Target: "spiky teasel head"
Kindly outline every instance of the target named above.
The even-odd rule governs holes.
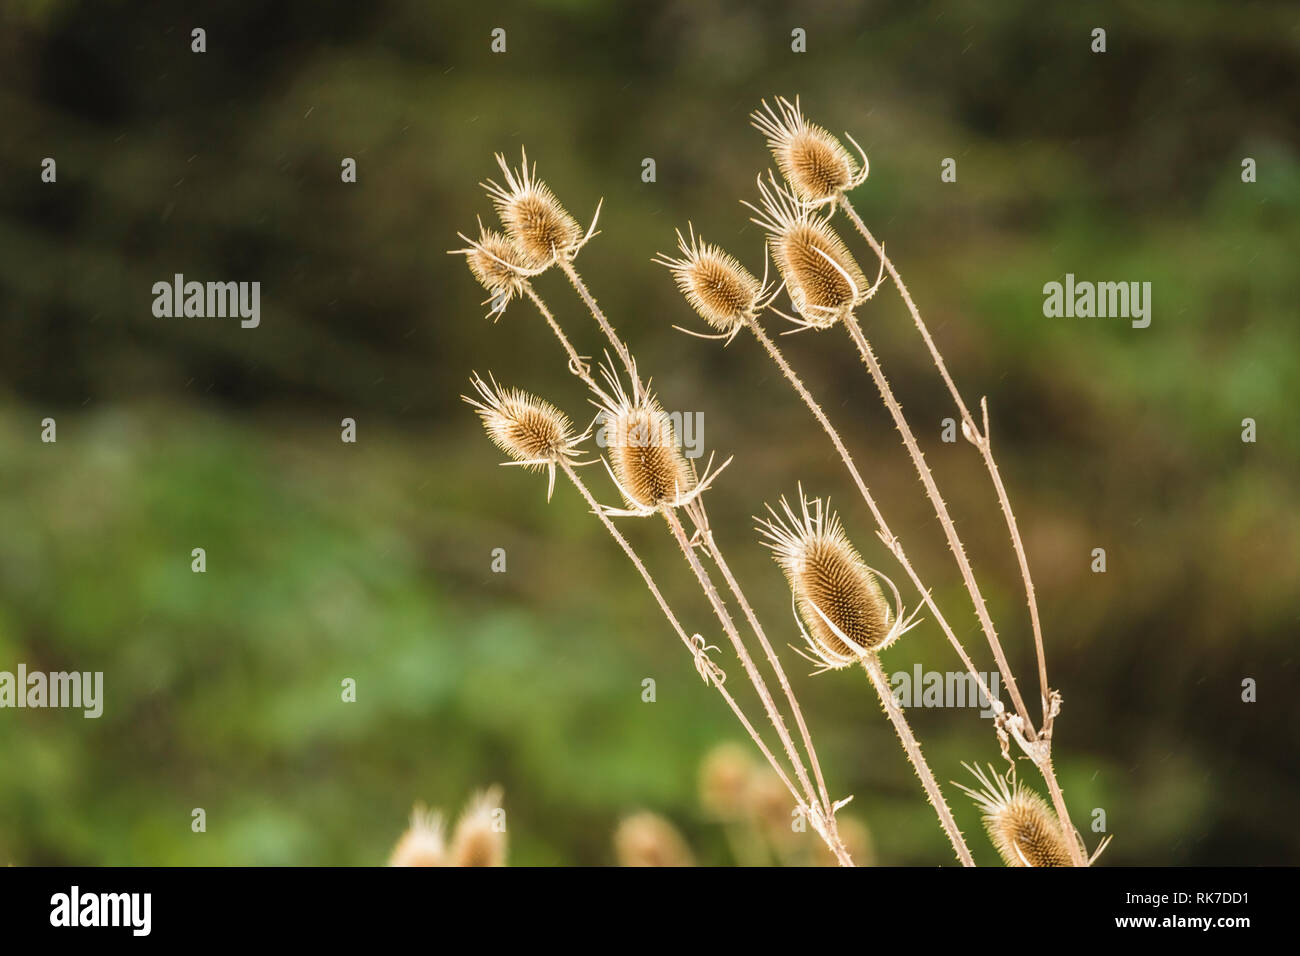
[[[423,804],[417,804],[413,810],[408,827],[390,854],[388,865],[392,867],[432,867],[446,865],[446,852],[443,820],[440,813],[428,810]]]
[[[704,476],[699,478],[680,450],[673,422],[646,384],[641,385],[634,366],[630,372],[631,394],[625,389],[607,358],[600,371],[608,387],[597,392],[599,400],[593,402],[600,410],[598,439],[603,437],[606,467],[629,507],[622,509],[604,508],[606,515],[647,516],[663,508],[672,509],[688,505],[703,491],[730,460],[712,472],[706,466]]]
[[[587,240],[595,233],[595,218],[585,237],[577,221],[565,210],[549,187],[536,178],[535,164],[530,169],[525,151],[521,149],[521,166],[516,170],[511,170],[502,154],[495,155],[503,173],[504,185],[490,179],[481,184],[488,193],[510,240],[515,244],[525,269],[530,275],[543,271],[559,259],[572,259]]]
[[[879,283],[870,284],[843,242],[829,225],[826,217],[798,202],[790,192],[778,184],[770,172],[766,183],[759,176],[758,183],[762,208],[744,203],[757,214],[752,220],[768,232],[768,248],[784,282],[795,310],[800,318],[792,320],[804,328],[828,329],[870,297]]]
[[[505,817],[501,804],[503,792],[498,785],[475,794],[467,804],[457,821],[448,858],[450,865],[460,867],[497,867],[505,865],[507,848]]]
[[[760,109],[751,114],[752,125],[764,135],[782,174],[798,199],[804,203],[819,204],[834,201],[842,192],[859,186],[868,176],[869,164],[865,153],[851,136],[846,136],[862,156],[860,167],[839,140],[821,126],[808,122],[801,112],[798,96],[793,104],[786,97],[777,96],[774,108],[764,100]]]
[[[800,487],[798,512],[782,496],[780,513],[768,505],[769,518],[757,519],[759,531],[788,579],[802,633],[820,670],[845,668],[869,654],[883,650],[915,624],[904,614],[899,593],[888,578],[866,565],[847,538],[838,516],[820,499],[807,500]],[[876,577],[883,578],[893,594],[893,608],[887,601]]]
[[[765,307],[766,273],[762,282],[741,265],[739,261],[716,245],[703,242],[696,237],[692,225],[688,224],[689,240],[678,230],[676,234],[681,257],[659,254],[652,261],[669,268],[679,289],[692,307],[707,323],[729,341],[745,324]]]
[[[480,218],[478,239],[472,239],[460,233],[459,237],[469,244],[466,248],[451,250],[450,254],[465,255],[471,273],[490,295],[483,304],[491,303],[490,317],[499,318],[510,301],[522,293],[526,279],[526,267],[514,243],[501,232],[484,226]]]
[[[488,435],[513,460],[502,464],[523,466],[528,470],[548,470],[548,501],[553,491],[556,467],[565,462],[575,465],[579,444],[586,439],[587,433],[577,435],[568,417],[548,402],[518,389],[504,389],[490,376],[486,382],[475,373],[470,380],[478,397],[461,396],[478,413]]]
[[[1073,865],[1066,837],[1057,817],[1043,798],[1013,778],[1010,782],[990,766],[987,774],[979,768],[964,765],[976,778],[980,785],[978,789],[956,784],[968,794],[983,812],[983,822],[992,842],[1006,865],[1016,867],[1059,867]]]
[[[674,826],[661,816],[647,812],[641,812],[626,818],[619,823],[614,835],[614,843],[618,864],[623,867],[689,867],[694,865],[693,856],[685,841]]]

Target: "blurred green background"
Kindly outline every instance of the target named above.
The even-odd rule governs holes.
[[[477,786],[504,784],[512,862],[610,864],[616,821],[642,808],[673,820],[703,863],[732,863],[723,835],[698,806],[696,777],[702,755],[740,730],[694,669],[633,572],[571,488],[503,467],[460,397],[471,368],[541,393],[585,421],[588,405],[535,311],[519,302],[495,325],[482,320],[481,293],[452,249],[490,207],[477,183],[522,145],[579,220],[605,198],[601,229],[578,265],[672,410],[704,413],[706,447],[737,458],[711,495],[718,534],[779,645],[797,639],[781,574],[757,542],[749,516],[796,484],[832,497],[869,562],[889,566],[831,448],[752,342],[704,343],[671,330],[695,322],[664,271],[648,262],[688,220],[761,274],[762,236],[739,204],[771,159],[746,118],[762,96],[799,94],[811,117],[868,149],[872,176],[853,199],[906,278],[968,402],[988,394],[995,443],[1035,572],[1053,683],[1064,694],[1056,761],[1077,823],[1106,810],[1110,864],[1300,863],[1297,677],[1300,439],[1300,9],[1285,3],[724,3],[417,3],[169,4],[16,0],[0,16],[0,667],[105,672],[105,712],[96,722],[69,711],[0,710],[0,864],[362,864],[383,862],[417,799],[454,812]],[[974,449],[937,440],[950,405],[897,296],[887,287],[860,312],[944,488],[1024,687],[1035,687],[1027,614],[1005,531]],[[949,864],[953,858],[863,677],[854,671],[817,677],[786,653],[832,787],[872,829],[880,863]],[[782,340],[846,435],[909,552],[981,664],[978,627],[912,469],[846,338],[835,331]],[[1153,323],[1042,317],[1042,285],[1069,272],[1082,279],[1153,282]],[[151,285],[180,271],[189,279],[262,282],[262,323],[153,317]],[[962,776],[960,762],[997,758],[989,724],[968,711],[915,709],[912,720],[942,781]],[[658,523],[623,521],[691,629],[717,632]],[[958,666],[930,621],[885,655],[889,671]],[[561,276],[537,284],[585,353],[601,342]],[[978,860],[996,862],[972,806],[953,795]],[[358,183],[340,183],[341,158],[357,159]],[[207,549],[207,574],[190,573],[191,548]],[[357,444],[339,441],[342,417],[357,419]],[[489,52],[492,28],[506,28],[508,53]],[[1241,183],[1242,157],[1258,161],[1258,183]],[[207,53],[189,52],[194,26],[207,29]],[[940,183],[942,158],[957,159],[957,183]],[[58,443],[40,442],[44,417],[57,418]],[[790,52],[792,28],[807,30],[808,53]],[[45,156],[57,159],[57,184],[39,181]],[[1089,572],[1095,547],[1107,549],[1108,573]],[[1108,53],[1088,50],[1096,26],[1107,29]],[[1258,680],[1258,703],[1240,702],[1245,677]],[[492,549],[506,549],[508,573],[490,572]],[[207,810],[207,833],[190,832],[193,807]],[[656,159],[657,183],[641,182],[642,158]],[[357,680],[357,703],[339,701],[345,677]],[[1240,441],[1245,417],[1258,422],[1258,442]],[[645,677],[657,680],[657,703],[640,700]]]

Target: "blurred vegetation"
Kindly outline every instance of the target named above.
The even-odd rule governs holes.
[[[503,468],[458,397],[472,368],[542,393],[581,418],[586,405],[552,340],[525,302],[489,325],[463,261],[445,254],[489,207],[477,185],[521,145],[580,220],[605,198],[601,235],[582,252],[581,269],[672,409],[704,412],[706,445],[738,459],[713,492],[715,526],[772,632],[793,641],[788,596],[748,517],[796,483],[833,496],[867,558],[883,565],[866,515],[823,438],[750,341],[724,349],[671,331],[692,320],[665,273],[648,262],[687,220],[761,272],[761,236],[739,204],[770,160],[745,117],[763,95],[798,93],[814,120],[854,135],[871,154],[871,178],[853,199],[900,267],[969,402],[988,394],[995,443],[1034,567],[1054,684],[1065,694],[1055,752],[1077,823],[1105,808],[1114,864],[1300,863],[1296,628],[1300,553],[1300,271],[1300,11],[1286,3],[905,3],[547,2],[530,5],[379,3],[186,4],[22,0],[0,10],[0,668],[103,670],[106,702],[99,721],[68,711],[0,711],[0,863],[382,863],[417,800],[456,809],[477,786],[503,784],[513,863],[613,863],[617,821],[641,809],[671,819],[701,863],[733,861],[726,839],[696,799],[700,760],[738,732],[612,544],[563,483],[548,507],[538,478]],[[880,863],[945,864],[952,857],[864,680],[850,672],[811,678],[789,657],[832,787],[870,827]],[[1028,626],[1014,562],[978,456],[936,438],[950,406],[895,294],[888,287],[861,313],[952,504],[1023,684],[1034,686]],[[914,559],[964,635],[979,635],[950,558],[884,411],[842,337],[830,332],[783,340],[843,429]],[[1153,282],[1153,324],[1042,317],[1042,285],[1064,275]],[[262,324],[153,318],[151,285],[180,271],[189,278],[262,282]],[[997,758],[990,727],[970,712],[914,710],[914,723],[942,780],[961,776],[960,761]],[[661,528],[627,523],[693,630],[713,630]],[[957,666],[930,622],[885,656],[890,671]],[[586,353],[600,343],[561,277],[537,284]],[[980,861],[996,862],[971,805],[952,801]],[[789,52],[791,27],[808,30],[808,54]],[[489,31],[507,28],[508,54],[490,54]],[[1088,52],[1093,26],[1108,29],[1107,54]],[[1259,703],[1240,703],[1242,678],[1259,680]],[[357,445],[338,441],[344,415],[358,421]],[[357,158],[358,183],[339,182],[341,158]],[[957,158],[958,182],[939,183],[941,158]],[[43,157],[58,160],[58,184],[39,182]],[[1242,157],[1258,160],[1258,183],[1240,182]],[[1107,550],[1107,574],[1089,573],[1092,548]],[[207,29],[207,53],[190,53],[192,27]],[[58,419],[58,443],[39,441],[45,416]],[[357,703],[339,702],[343,678],[357,679]],[[190,833],[193,807],[206,808],[207,833]],[[208,572],[190,573],[190,549],[202,546]],[[1239,440],[1245,417],[1258,421],[1258,443]],[[640,181],[645,156],[656,158],[658,182]],[[508,553],[507,574],[489,571],[496,547]],[[657,680],[657,703],[641,702],[643,678]]]

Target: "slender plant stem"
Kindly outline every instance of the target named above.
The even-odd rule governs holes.
[[[751,319],[747,325],[827,434],[850,474],[876,522],[881,538],[910,579],[969,673],[992,706],[995,697],[937,605],[929,589],[925,587],[906,555],[900,540],[892,533],[877,503],[857,468],[847,447],[819,404],[813,397],[776,344],[761,327],[756,319]]]
[[[828,792],[813,743],[800,707],[781,664],[764,632],[758,619],[731,571],[709,528],[700,501],[702,522],[701,530],[706,549],[721,573],[729,589],[736,599],[759,642],[784,692],[803,742],[819,792],[826,818],[833,821],[834,814],[833,805]]]
[[[652,576],[632,546],[607,516],[578,474],[571,463],[561,460],[560,466],[611,536],[619,545],[636,569],[667,619],[694,658],[703,650],[690,639],[658,587]],[[716,688],[791,793],[799,800],[798,792],[781,765],[725,687],[723,682],[712,677],[708,682]]]
[[[565,350],[569,360],[569,370],[578,377],[594,391],[599,390],[586,365],[569,340],[549,309],[529,282],[522,283],[524,291],[547,322]]]
[[[1016,710],[1028,726],[1032,727],[1026,708],[980,591],[971,566],[947,508],[927,463],[877,360],[855,317],[850,313],[843,322],[878,388],[900,434],[947,538],[985,634]]]
[[[760,643],[788,701],[816,780],[817,790],[813,790],[802,761],[797,755],[782,718],[761,676],[736,632],[733,642],[781,737],[801,782],[808,788],[810,806],[820,797],[824,824],[838,843],[833,807],[807,725],[787,677],[755,614],[707,527],[707,519],[701,501],[699,507],[706,546]],[[639,390],[640,382],[635,363],[626,345],[618,335],[571,261],[561,258],[558,263],[619,356],[632,382]],[[688,542],[683,549],[693,569],[698,568],[697,576],[724,624],[731,620],[715,589],[695,557]],[[663,512],[675,534],[684,532],[677,517],[667,508]]]
[[[632,382],[639,390],[640,382],[634,361],[627,346],[619,337],[601,309],[574,266],[568,259],[560,258],[558,264],[582,299],[617,353]]]
[[[805,768],[778,708],[766,684],[754,663],[706,570],[700,562],[680,520],[673,509],[664,506],[660,511],[725,630],[785,747],[788,756],[805,791],[805,797],[798,802],[842,865],[851,865],[851,859],[834,829],[834,819],[817,808],[818,800]]]
[[[928,799],[932,805],[959,861],[965,866],[974,867],[974,861],[936,780],[925,759],[919,743],[912,732],[903,710],[892,691],[877,655],[869,652],[861,658],[861,662],[878,696],[887,715],[899,736],[911,764],[920,779]]]
[[[906,306],[939,372],[963,419],[964,430],[969,440],[979,448],[995,488],[1021,572],[1033,631],[1041,691],[1044,728],[1050,724],[1050,702],[1051,694],[1046,667],[1044,646],[1035,591],[1023,543],[1011,505],[990,446],[986,400],[982,400],[983,416],[983,430],[978,428],[968,408],[957,389],[920,313],[894,264],[886,255],[883,247],[871,233],[846,196],[841,194],[839,204],[860,234],[883,263]]]
[[[1067,846],[1074,866],[1087,867],[1089,864],[1081,847],[1077,832],[1070,818],[1068,809],[1052,763],[1050,750],[1045,750],[1042,760],[1036,764],[1040,770],[1049,790],[1053,805],[1067,842]]]

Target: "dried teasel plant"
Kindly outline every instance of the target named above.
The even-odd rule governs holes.
[[[431,867],[447,865],[446,841],[444,820],[440,812],[430,810],[420,803],[413,810],[408,827],[390,854],[388,865],[394,867]]]
[[[850,206],[845,193],[865,180],[867,159],[858,164],[828,131],[804,120],[798,101],[779,99],[754,119],[766,136],[788,185],[759,179],[761,208],[747,203],[767,233],[767,249],[782,280],[777,290],[744,268],[736,257],[690,233],[678,236],[679,255],[657,257],[714,335],[729,342],[749,328],[827,433],[876,521],[877,535],[917,590],[925,606],[1000,715],[995,723],[1004,754],[1012,740],[1045,776],[1062,831],[1073,833],[1050,759],[1050,730],[1060,697],[1048,689],[1032,588],[1007,499],[988,451],[987,408],[982,434],[969,417],[896,271]],[[574,438],[572,426],[545,441],[522,443],[513,425],[494,419],[508,404],[495,384],[472,400],[494,440],[519,464],[564,473],[634,566],[690,654],[702,679],[722,696],[839,864],[851,863],[851,854],[836,825],[836,812],[848,801],[831,799],[806,722],[777,654],[724,556],[709,521],[704,494],[721,469],[699,475],[678,452],[668,417],[640,377],[634,357],[576,269],[574,257],[594,235],[600,204],[585,235],[526,159],[516,172],[498,155],[506,184],[485,183],[505,233],[483,229],[463,250],[472,272],[501,308],[521,294],[532,301],[564,349],[570,371],[588,386],[607,426],[603,460],[624,507],[602,504],[576,473],[578,445],[592,430]],[[986,456],[1022,567],[1034,624],[1045,715],[1041,728],[1031,724],[951,518],[854,313],[880,288],[886,270],[899,289],[963,414],[963,432]],[[1012,701],[1013,713],[996,700],[887,523],[839,433],[760,324],[764,310],[786,318],[798,329],[825,329],[844,324],[892,415],[943,527]],[[868,567],[821,501],[804,499],[801,489],[799,511],[783,503],[784,518],[771,509],[769,544],[785,548],[796,618],[810,655],[826,669],[863,665],[960,861],[974,864],[876,656],[914,623],[890,579]],[[613,524],[613,518],[662,516],[761,703],[779,745],[772,748],[725,687],[726,674],[710,654],[717,650],[701,632],[683,626],[634,548]],[[607,360],[598,381],[529,279],[554,265],[564,272],[623,367],[619,374]],[[844,209],[881,261],[873,284],[828,222],[837,209]],[[803,558],[821,562],[819,573],[790,572],[801,540]],[[785,288],[798,318],[773,310],[772,298]],[[1080,841],[1066,839],[1070,862],[1083,864]],[[779,691],[774,693],[756,661],[765,661]],[[882,580],[894,599],[885,601]]]
[[[866,152],[846,133],[861,157],[860,165],[834,135],[805,117],[798,99],[776,98],[772,106],[765,101],[750,119],[764,136],[786,183],[783,187],[771,173],[758,179],[760,204],[744,203],[767,234],[766,251],[780,274],[796,316],[787,315],[764,303],[768,310],[794,324],[794,331],[844,325],[892,417],[947,539],[1013,707],[1009,711],[993,694],[888,524],[846,445],[822,408],[761,326],[756,281],[735,256],[697,242],[692,226],[690,247],[708,248],[710,267],[722,263],[726,268],[702,268],[678,233],[682,257],[658,256],[655,261],[670,268],[689,304],[720,334],[729,343],[743,326],[749,328],[830,438],[876,522],[878,537],[905,572],[966,669],[995,708],[997,740],[1005,756],[1013,742],[1044,776],[1062,831],[1075,835],[1051,759],[1051,731],[1062,697],[1048,685],[1041,627],[1032,580],[1015,517],[990,447],[987,402],[981,401],[982,427],[977,424],[955,386],[940,353],[899,273],[846,195],[865,181],[868,168]],[[923,454],[854,312],[877,292],[888,271],[961,416],[963,435],[979,449],[991,478],[1020,568],[1030,615],[1042,700],[1042,724],[1034,727],[954,523]],[[870,640],[865,629],[857,642],[850,636],[857,621],[845,621],[849,630],[839,627],[817,602],[805,599],[800,627],[817,660],[825,667],[845,667]],[[877,279],[870,285],[844,242],[830,226],[831,214],[841,209],[880,261]],[[725,322],[718,323],[719,309],[700,293],[715,273],[749,278],[729,287],[743,290],[742,305],[722,312]],[[1080,839],[1065,839],[1063,846],[1072,865],[1087,865]],[[800,581],[788,573],[795,603],[799,607]],[[788,531],[799,523],[791,513]]]
[[[869,172],[869,162],[866,152],[846,133],[861,157],[860,165],[837,139],[824,128],[808,121],[800,109],[798,98],[792,103],[784,97],[775,97],[774,106],[763,100],[760,108],[751,114],[751,124],[765,136],[783,176],[790,184],[800,202],[806,204],[819,204],[836,201],[843,192],[851,190],[865,182]]]
[[[459,867],[506,866],[507,840],[502,807],[503,789],[499,786],[492,786],[474,794],[461,812],[449,843],[447,838],[445,819],[441,812],[416,804],[411,816],[409,825],[390,854],[388,865],[394,867]]]
[[[601,505],[575,471],[576,459],[567,446],[553,441],[538,455],[509,441],[501,446],[520,464],[563,472],[634,565],[677,634],[691,652],[701,678],[720,693],[783,782],[798,808],[842,865],[853,862],[836,832],[835,813],[846,800],[831,799],[805,719],[778,657],[721,550],[709,524],[703,493],[719,472],[707,466],[699,477],[662,446],[671,436],[627,345],[622,341],[573,264],[577,252],[595,233],[595,220],[581,239],[554,193],[525,161],[519,171],[512,171],[498,155],[507,184],[484,183],[510,241],[521,258],[517,262],[492,252],[480,238],[453,253],[485,256],[514,270],[521,281],[520,289],[533,301],[564,349],[570,371],[590,387],[598,406],[629,426],[621,432],[616,426],[605,464],[627,507]],[[683,627],[634,548],[612,523],[612,517],[661,515],[760,700],[765,718],[778,735],[779,747],[771,748],[724,686],[726,674],[709,654],[717,650],[708,639]],[[608,364],[599,383],[563,328],[528,280],[553,264],[563,270],[617,356],[629,384],[626,389]],[[476,386],[479,398],[466,398],[479,412],[490,432],[502,404]],[[744,621],[739,625],[702,557],[710,562]],[[771,675],[763,676],[748,643],[756,642]],[[484,286],[484,269],[470,269]],[[768,684],[775,678],[776,693]]]
[[[977,788],[954,784],[970,796],[983,813],[983,821],[990,839],[1008,867],[1066,867],[1073,864],[1067,838],[1058,818],[1043,799],[1019,781],[998,774],[991,765],[986,773],[979,768],[965,765],[981,785]]]

